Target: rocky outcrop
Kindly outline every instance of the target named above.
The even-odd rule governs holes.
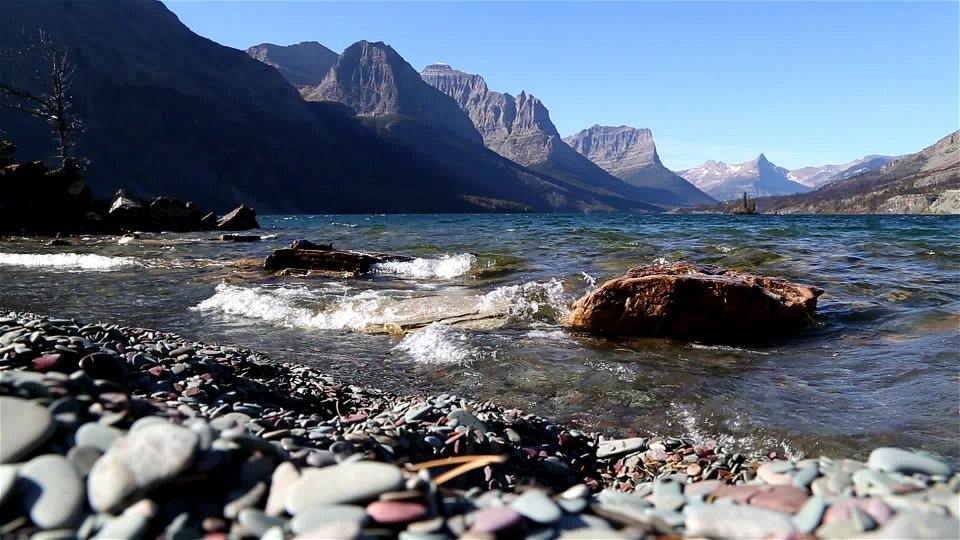
[[[94,203],[90,188],[78,173],[61,169],[50,170],[41,161],[10,164],[0,169],[0,234],[51,234],[73,232],[98,232],[103,229],[102,220],[92,218]]]
[[[789,196],[756,199],[758,209],[765,212],[792,213],[877,213],[900,214],[928,213],[951,214],[960,213],[960,130],[917,153],[909,155],[874,170],[846,179],[832,181],[809,193]]]
[[[290,247],[276,250],[265,260],[264,269],[268,271],[294,271],[291,273],[311,273],[330,274],[354,276],[368,273],[374,265],[387,262],[407,262],[413,259],[409,257],[380,253],[350,250],[335,250],[332,245],[320,245],[307,241],[299,240],[293,242]]]
[[[150,201],[147,207],[147,227],[143,230],[183,232],[200,230],[201,219],[207,214],[192,202],[186,202],[170,197],[156,197]]]
[[[437,63],[428,65],[421,73],[423,80],[452,98],[468,115],[488,148],[515,162],[554,177],[576,182],[594,189],[598,189],[638,201],[655,204],[664,207],[684,206],[696,202],[710,202],[709,197],[690,199],[688,191],[698,191],[680,178],[686,188],[678,192],[673,184],[661,182],[659,171],[641,170],[628,182],[614,176],[571,148],[561,137],[551,120],[547,109],[537,97],[522,92],[516,96],[491,90],[481,76],[454,69],[449,64]]]
[[[349,105],[358,115],[375,116],[403,115],[418,120],[428,125],[448,130],[468,141],[482,145],[482,139],[467,116],[452,99],[423,81],[415,69],[411,66],[391,47],[382,42],[369,42],[364,40],[356,43],[345,49],[319,85],[313,88],[302,88],[301,93],[307,101],[334,101]]]
[[[721,161],[708,161],[699,167],[680,171],[678,174],[717,200],[726,201],[740,198],[744,192],[753,197],[799,193],[810,191],[809,187],[791,180],[788,175],[791,171],[770,162],[762,152],[758,157],[751,161],[738,164],[728,164]]]
[[[605,126],[595,125],[563,139],[569,146],[609,173],[631,185],[664,189],[676,194],[686,205],[701,204],[713,202],[711,197],[683,178],[665,167],[658,156],[652,133],[649,129],[640,129],[627,126]]]
[[[286,80],[296,87],[313,87],[318,85],[337,60],[338,54],[319,43],[314,41],[306,41],[293,45],[283,46],[265,43],[250,47],[245,51],[253,58],[276,68]]]
[[[217,229],[227,231],[241,231],[260,228],[260,226],[256,219],[256,213],[254,209],[242,205],[221,218],[217,223]]]
[[[758,276],[712,266],[682,262],[648,266],[629,270],[624,276],[608,281],[576,302],[568,322],[572,328],[601,334],[678,338],[714,343],[757,343],[770,342],[801,328],[812,320],[822,288],[793,284],[785,279]]]

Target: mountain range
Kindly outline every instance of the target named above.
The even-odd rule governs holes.
[[[76,141],[75,153],[92,159],[86,175],[95,195],[105,197],[122,187],[135,197],[144,199],[161,194],[191,200],[214,211],[245,204],[265,213],[372,212],[588,212],[605,211],[656,212],[738,196],[745,190],[757,195],[803,191],[883,165],[892,158],[871,156],[845,164],[787,171],[763,157],[737,166],[714,161],[676,175],[661,163],[650,130],[597,125],[562,139],[544,103],[524,91],[515,96],[491,90],[481,75],[467,73],[438,62],[418,73],[395,49],[381,42],[358,41],[338,54],[314,41],[285,46],[264,43],[239,52],[192,33],[159,1],[81,2],[62,0],[6,0],[0,3],[0,30],[5,54],[0,77],[26,85],[44,62],[35,45],[38,29],[50,33],[76,67],[70,89],[74,109],[84,121],[85,131]],[[17,144],[20,162],[55,156],[55,144],[47,125],[27,115],[0,107],[0,136]],[[45,90],[41,83],[30,88],[35,94]]]
[[[917,153],[904,156],[875,169],[848,178],[833,180],[808,193],[756,199],[757,209],[764,212],[794,213],[960,213],[960,131],[956,131]]]

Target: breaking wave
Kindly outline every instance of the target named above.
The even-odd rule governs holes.
[[[30,254],[0,253],[0,266],[14,266],[40,268],[50,268],[76,270],[107,271],[126,267],[141,266],[140,260],[130,257],[111,257],[92,254],[63,253],[51,254]]]
[[[468,253],[463,254],[444,255],[438,258],[416,258],[411,261],[401,262],[387,262],[374,265],[372,269],[373,273],[399,276],[403,277],[421,279],[450,279],[468,273],[476,262],[476,257]]]
[[[555,278],[545,282],[529,282],[521,284],[502,286],[482,296],[480,301],[481,307],[489,310],[504,309],[512,319],[541,321],[556,323],[564,320],[570,315],[570,306],[572,299],[566,293],[561,282]]]
[[[475,358],[474,352],[469,346],[467,333],[450,326],[438,324],[432,324],[416,332],[407,334],[399,344],[393,347],[397,350],[407,353],[415,362],[425,364],[458,365],[462,366],[470,364]]]

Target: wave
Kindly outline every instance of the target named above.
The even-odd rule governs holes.
[[[403,339],[394,349],[407,353],[415,362],[425,364],[458,365],[463,366],[468,365],[474,361],[475,357],[474,351],[469,347],[467,333],[450,326],[438,324],[432,324],[417,332],[407,334]]]
[[[320,299],[316,291],[305,288],[287,287],[268,289],[258,287],[248,288],[221,283],[216,287],[214,295],[190,309],[205,311],[217,311],[230,315],[259,320],[286,327],[308,328],[338,330],[358,330],[373,324],[389,322],[389,310],[383,310],[383,297],[374,291],[365,291],[350,298],[341,299],[328,309],[319,310],[301,305],[308,302],[313,303]]]
[[[484,295],[480,299],[481,308],[488,310],[505,310],[513,320],[530,320],[557,323],[569,317],[572,298],[568,296],[564,290],[563,285],[558,279],[554,278],[547,282],[529,282],[521,284],[502,286]]]
[[[444,255],[438,258],[416,258],[411,261],[403,262],[387,262],[374,265],[372,269],[372,273],[391,275],[419,279],[450,279],[468,273],[476,262],[476,257],[470,253],[451,255]]]
[[[48,268],[77,270],[108,271],[126,267],[143,266],[138,259],[130,257],[111,257],[92,254],[65,253],[49,254],[32,254],[0,253],[0,266],[13,266],[39,268]]]
[[[670,416],[678,422],[667,421],[670,432],[681,432],[683,438],[691,439],[697,444],[706,444],[715,443],[719,446],[738,449],[738,451],[754,453],[766,452],[772,449],[779,449],[782,457],[791,461],[796,461],[804,458],[804,452],[793,447],[786,440],[763,434],[763,430],[758,430],[755,426],[747,425],[739,413],[732,417],[721,420],[719,428],[728,433],[717,433],[717,427],[710,427],[703,425],[709,423],[710,419],[706,422],[687,406],[670,402]]]

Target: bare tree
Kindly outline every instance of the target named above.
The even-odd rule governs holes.
[[[26,84],[18,84],[3,78],[0,82],[0,90],[4,97],[2,106],[24,112],[47,122],[51,127],[57,143],[61,166],[67,170],[75,170],[86,161],[72,155],[73,144],[76,136],[83,131],[82,119],[71,111],[72,107],[70,89],[75,67],[70,60],[65,48],[58,47],[49,33],[40,29],[38,41],[27,40],[24,48],[13,52],[6,52],[5,56],[14,55],[13,59],[4,58],[18,62],[25,68],[26,62],[37,61],[33,58],[38,53],[43,64],[30,72]],[[10,69],[4,69],[5,73],[9,74]],[[32,48],[38,48],[35,54]]]

